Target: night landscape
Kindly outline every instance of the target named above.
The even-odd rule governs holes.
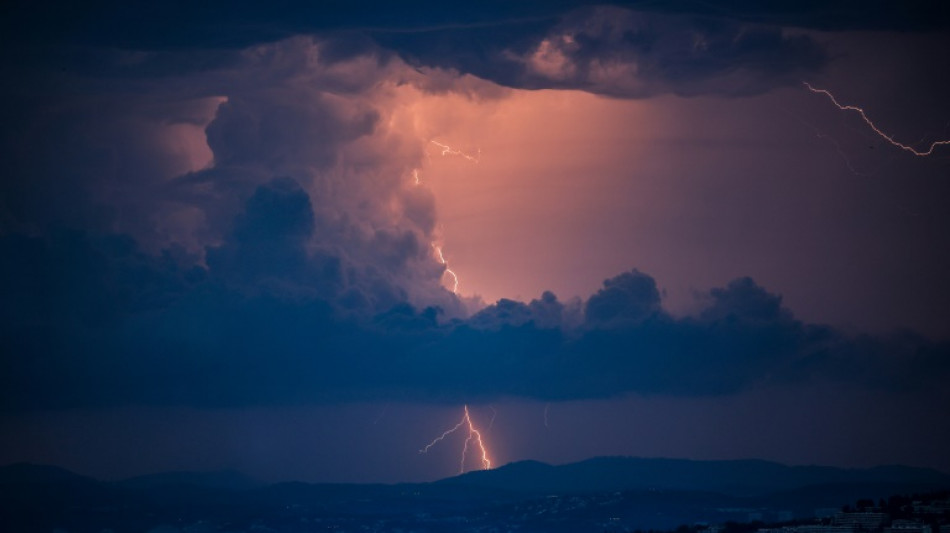
[[[938,1],[428,2],[14,2],[0,6],[0,156],[0,531],[153,533],[363,531],[774,533],[950,533],[950,90],[950,9]]]

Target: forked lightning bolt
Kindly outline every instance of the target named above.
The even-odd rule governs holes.
[[[879,136],[894,146],[911,153],[916,156],[924,157],[932,154],[937,146],[950,145],[950,140],[942,140],[933,142],[926,151],[920,151],[910,146],[899,142],[889,135],[885,133],[870,120],[863,109],[856,106],[840,104],[834,95],[826,89],[817,89],[808,83],[803,81],[803,85],[811,92],[826,95],[837,108],[844,111],[853,111],[859,114],[863,121]]]
[[[488,455],[487,448],[480,432],[474,425],[471,419],[470,413],[467,405],[465,405],[463,418],[453,427],[445,431],[438,437],[433,440],[422,449],[419,450],[420,455],[426,453],[434,446],[452,434],[464,427],[467,427],[468,435],[464,443],[460,463],[460,474],[465,472],[466,457],[470,446],[473,444],[478,447],[482,468],[486,470],[491,468],[492,463]]]

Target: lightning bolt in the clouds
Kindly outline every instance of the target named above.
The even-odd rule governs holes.
[[[470,413],[467,405],[465,405],[463,418],[453,427],[447,430],[424,447],[418,452],[421,454],[427,453],[431,448],[449,436],[465,426],[468,431],[468,435],[464,443],[460,463],[460,474],[465,472],[466,457],[471,443],[478,447],[481,457],[482,469],[491,469],[492,463],[489,457],[487,448],[480,432],[475,426],[471,419]]]
[[[472,155],[465,152],[460,149],[455,149],[445,144],[432,140],[429,142],[441,148],[441,156],[452,155],[459,156],[478,164],[481,155],[480,148],[477,155]]]
[[[433,242],[432,246],[435,252],[436,257],[445,268],[445,272],[453,278],[453,285],[452,292],[458,294],[459,279],[456,273],[449,268],[445,259],[441,247]],[[412,172],[415,187],[421,185],[421,181],[418,169],[414,169]]]
[[[445,156],[449,155],[462,157],[468,160],[478,164],[481,153],[479,148],[478,154],[474,156],[465,152],[434,140],[430,140],[430,143],[435,145],[441,149],[441,155]],[[441,247],[433,242],[432,246],[435,252],[436,257],[445,268],[445,273],[452,277],[453,283],[452,292],[457,294],[459,285],[459,277],[454,271],[449,268]],[[413,169],[412,174],[415,186],[421,185],[421,181],[418,169]]]
[[[824,133],[819,128],[805,120],[800,116],[788,110],[783,110],[788,114],[800,122],[807,127],[813,130],[817,138],[827,141],[835,148],[835,150],[842,159],[848,169],[853,175],[866,177],[869,175],[862,172],[859,172],[852,163],[851,160],[834,137]]]
[[[373,421],[373,425],[374,425],[378,424],[381,419],[385,416],[388,411],[389,407],[389,403],[385,404],[383,408],[376,418]]]
[[[862,108],[856,106],[840,104],[836,98],[830,91],[823,89],[817,89],[807,82],[802,81],[803,85],[811,92],[826,95],[837,108],[844,111],[853,111],[859,114],[863,121],[879,136],[887,141],[892,145],[901,149],[909,152],[916,156],[924,157],[931,155],[938,146],[945,145],[950,145],[950,140],[942,140],[932,142],[926,151],[920,151],[910,146],[899,142],[879,129],[867,116],[865,112]]]
[[[445,273],[451,276],[453,280],[453,285],[452,292],[457,294],[459,285],[459,279],[456,273],[449,268],[447,263],[444,257],[441,247],[435,244],[432,245],[441,264],[445,266]]]

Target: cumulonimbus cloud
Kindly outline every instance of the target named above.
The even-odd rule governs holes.
[[[434,199],[411,178],[425,158],[425,131],[419,131],[412,99],[456,92],[467,98],[503,98],[503,88],[445,70],[415,70],[391,53],[371,46],[356,53],[324,53],[324,44],[305,37],[241,50],[210,52],[176,71],[165,52],[91,52],[96,67],[65,75],[50,66],[32,74],[39,88],[28,96],[14,87],[2,136],[11,171],[3,181],[0,227],[0,338],[3,348],[0,398],[6,410],[140,403],[202,406],[333,401],[361,398],[461,399],[513,395],[546,399],[592,398],[633,392],[684,395],[728,394],[765,382],[844,378],[875,386],[899,387],[921,377],[946,376],[946,346],[908,335],[896,338],[849,337],[831,328],[801,323],[781,305],[781,299],[746,278],[709,292],[709,306],[693,317],[674,317],[665,311],[654,279],[635,270],[613,277],[585,301],[562,302],[550,291],[527,303],[504,299],[467,318],[461,301],[441,285],[444,266],[433,255],[431,245],[438,236]],[[560,51],[573,68],[540,58],[533,75],[580,86],[588,84],[596,48],[620,39],[635,50],[625,29],[574,33],[576,49]],[[655,62],[652,82],[660,87],[673,81],[670,64],[648,54],[638,59]],[[511,59],[526,69],[534,55]],[[705,60],[684,67],[700,72]],[[854,364],[863,372],[842,372]]]

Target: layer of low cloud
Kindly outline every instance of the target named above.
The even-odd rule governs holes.
[[[199,266],[168,251],[159,256],[144,254],[128,236],[65,232],[39,237],[6,235],[1,242],[4,291],[2,339],[4,345],[3,406],[10,410],[134,404],[212,406],[325,402],[360,399],[411,399],[427,401],[463,401],[508,396],[555,400],[613,396],[628,393],[696,396],[730,394],[761,385],[799,383],[814,380],[844,382],[885,390],[937,386],[948,376],[948,347],[911,334],[888,337],[852,337],[828,327],[802,323],[772,294],[746,277],[707,292],[708,305],[695,316],[675,318],[663,310],[660,292],[651,276],[634,270],[606,280],[602,289],[582,302],[561,303],[551,292],[527,303],[502,300],[465,319],[446,320],[444,310],[436,306],[415,307],[380,278],[365,282],[372,291],[356,295],[346,289],[346,273],[340,258],[304,246],[316,228],[308,194],[289,178],[279,178],[259,186],[234,220],[233,230],[221,245],[209,248],[207,266]],[[356,313],[370,297],[380,311]]]

